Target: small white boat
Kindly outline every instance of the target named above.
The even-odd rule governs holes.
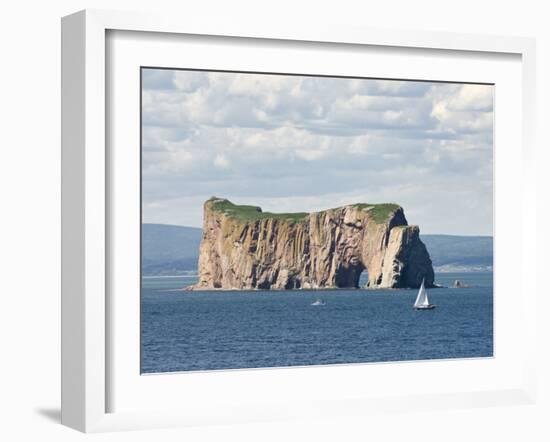
[[[423,278],[420,288],[415,302],[413,307],[417,310],[428,310],[433,309],[437,306],[429,303],[429,301],[425,287],[424,283],[424,279]]]
[[[312,303],[311,306],[324,306],[325,304],[325,302],[320,299],[318,299]]]

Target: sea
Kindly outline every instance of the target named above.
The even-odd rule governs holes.
[[[141,374],[205,370],[215,370],[404,361],[435,359],[492,357],[493,351],[493,272],[473,272],[468,273],[436,273],[436,283],[445,287],[429,289],[428,296],[435,309],[423,311],[413,310],[413,304],[417,294],[417,289],[359,289],[271,291],[185,291],[181,289],[196,282],[196,277],[144,277],[142,281],[141,302]],[[467,285],[463,288],[450,288],[456,279]],[[323,305],[311,305],[319,299]]]

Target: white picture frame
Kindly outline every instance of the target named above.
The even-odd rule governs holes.
[[[107,73],[108,55],[107,34],[112,31],[154,33],[169,35],[217,36],[223,39],[241,38],[283,41],[288,45],[301,42],[358,46],[374,46],[381,50],[394,48],[477,54],[500,54],[518,57],[521,65],[521,118],[519,155],[522,163],[521,207],[516,220],[521,226],[521,235],[517,243],[522,269],[526,272],[535,256],[535,236],[530,227],[536,216],[534,164],[535,44],[533,39],[406,31],[392,31],[309,24],[306,28],[277,24],[271,26],[246,22],[216,23],[211,21],[106,11],[86,10],[63,18],[62,25],[62,356],[62,424],[87,432],[208,424],[220,422],[242,422],[330,415],[362,415],[381,408],[390,412],[412,407],[426,409],[530,403],[534,401],[536,389],[535,374],[536,368],[535,347],[536,281],[525,277],[521,282],[521,322],[524,338],[524,351],[521,356],[521,381],[485,390],[477,386],[459,392],[437,391],[424,395],[401,395],[393,393],[350,397],[343,393],[312,400],[304,396],[301,403],[295,398],[284,404],[254,406],[253,391],[246,402],[224,403],[234,408],[227,414],[207,411],[207,407],[194,410],[182,407],[113,411],[109,404],[109,394],[114,387],[109,373],[114,359],[108,337],[113,319],[108,294],[112,288],[109,271],[111,234],[116,231],[109,228],[114,199],[110,193],[107,121],[110,116]],[[259,372],[242,371],[228,375],[252,390],[255,382],[262,382],[272,372],[283,378],[280,370],[263,370]],[[330,367],[331,374],[347,369],[343,367]],[[390,365],[379,365],[377,370],[391,370]],[[357,372],[363,368],[354,366],[345,373]],[[495,254],[507,253],[496,246]],[[169,375],[163,381],[170,389]],[[399,370],[412,370],[411,364]],[[214,377],[202,379],[208,384]],[[215,381],[224,383],[223,375]]]

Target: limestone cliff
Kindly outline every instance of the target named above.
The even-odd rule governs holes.
[[[360,274],[366,269],[368,273],[368,286],[374,288],[418,287],[423,279],[428,287],[433,286],[434,276],[432,265],[428,252],[419,237],[419,227],[408,225],[402,208],[394,204],[356,204],[313,213],[276,214],[263,212],[260,207],[236,205],[225,199],[213,197],[204,203],[203,235],[200,248],[199,267],[199,280],[193,289],[286,289],[309,288],[358,288]]]

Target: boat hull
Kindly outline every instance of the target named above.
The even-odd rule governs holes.
[[[414,307],[415,310],[430,310],[435,308],[436,306],[431,304],[427,306],[424,306]]]

